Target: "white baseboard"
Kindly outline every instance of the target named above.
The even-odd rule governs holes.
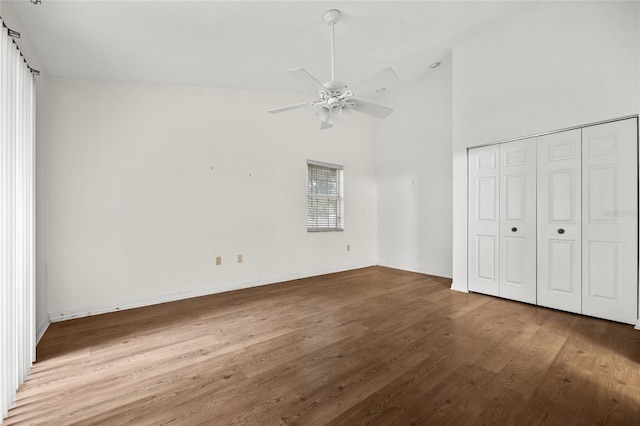
[[[39,324],[37,325],[36,334],[36,345],[38,344],[48,328],[51,323],[48,316],[44,318],[43,318]]]
[[[382,263],[378,263],[378,267],[379,266],[410,272],[439,277],[451,279],[452,277],[446,274],[439,272],[435,272],[431,270],[427,270],[418,268],[409,268],[402,266],[395,265]]]
[[[452,282],[451,289],[452,290],[464,293],[469,293],[466,282],[463,284],[455,282]]]
[[[640,319],[638,319],[634,328],[637,330],[640,330]]]
[[[58,322],[78,318],[136,308],[191,298],[227,292],[237,290],[289,281],[299,279],[369,267],[376,264],[367,264],[363,265],[353,265],[348,267],[336,268],[306,273],[298,273],[247,282],[230,283],[212,288],[205,288],[170,294],[114,305],[107,305],[87,307],[57,312],[49,313],[49,318],[51,322]]]

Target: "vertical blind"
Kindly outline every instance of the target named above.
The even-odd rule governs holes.
[[[31,72],[2,22],[0,53],[0,406],[1,412],[0,421],[7,416],[8,410],[15,402],[17,388],[26,379],[35,356],[35,228],[34,220],[35,170],[35,94],[33,77]]]
[[[343,218],[344,212],[343,189],[343,166],[307,160],[308,170],[307,195],[307,231],[311,232],[324,231],[342,231],[344,228]]]

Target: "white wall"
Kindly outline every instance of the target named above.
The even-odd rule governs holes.
[[[339,128],[320,132],[312,108],[278,115],[267,114],[267,109],[303,101],[298,95],[213,89],[71,81],[48,81],[41,143],[46,147],[46,158],[40,166],[46,175],[46,235],[37,236],[45,247],[49,311],[53,320],[208,293],[376,264],[375,121],[358,113],[345,118]],[[345,231],[336,233],[306,233],[306,159],[342,164],[345,169]],[[215,256],[223,257],[223,265],[215,266]],[[236,264],[237,254],[244,254],[244,263]]]
[[[429,72],[425,77],[394,89],[380,98],[379,102],[394,108],[393,114],[378,123],[377,146],[378,220],[378,264],[386,266],[441,276],[451,277],[452,228],[452,104],[452,71],[451,56],[447,55],[441,66]]]
[[[453,51],[453,227],[453,289],[467,290],[466,246],[467,232],[466,151],[467,147],[639,113],[640,87],[639,83],[640,65],[639,2],[545,2],[455,47]]]

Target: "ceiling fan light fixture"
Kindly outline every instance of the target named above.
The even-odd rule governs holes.
[[[342,106],[340,101],[341,100],[336,97],[332,97],[328,99],[326,106],[332,111],[337,109],[341,109]]]
[[[325,106],[323,106],[316,114],[316,115],[321,121],[326,122],[328,119],[330,115],[330,110]]]

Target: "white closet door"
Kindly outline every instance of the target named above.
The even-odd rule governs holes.
[[[538,224],[537,235],[538,258],[537,263],[537,301],[539,305],[577,313],[581,313],[581,129],[539,137],[537,143],[538,156],[537,191],[537,220]]]
[[[536,148],[535,139],[527,139],[519,141],[500,144],[500,259],[500,278],[499,295],[505,298],[536,304]]]
[[[499,145],[469,149],[468,159],[469,173],[468,189],[469,197],[469,210],[468,275],[468,288],[472,291],[499,296],[499,271],[498,267],[499,251]]]
[[[582,297],[582,314],[633,324],[637,318],[638,283],[637,272],[638,257],[637,246],[638,225],[637,150],[637,119],[631,119],[584,128],[582,136],[583,144],[583,191],[582,280],[583,284]]]

